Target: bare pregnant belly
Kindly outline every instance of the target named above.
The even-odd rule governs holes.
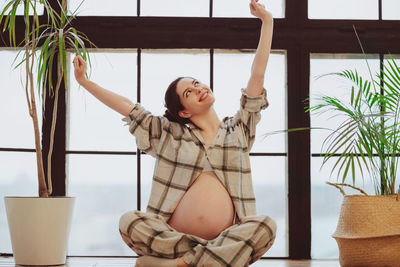
[[[225,229],[232,225],[234,213],[234,207],[231,199],[227,191],[214,172],[210,171],[211,172],[202,172],[182,197],[168,223],[170,225],[177,231],[198,236],[208,240],[214,239],[216,237]]]

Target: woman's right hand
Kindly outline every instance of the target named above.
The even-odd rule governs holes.
[[[73,59],[74,71],[75,77],[78,83],[82,85],[83,82],[86,81],[85,73],[86,71],[86,63],[81,56],[75,56],[74,61]]]
[[[271,12],[270,12],[265,9],[265,5],[259,3],[258,4],[259,0],[250,0],[249,7],[250,5],[250,10],[251,14],[257,17],[263,21],[269,21],[273,20],[273,18]]]

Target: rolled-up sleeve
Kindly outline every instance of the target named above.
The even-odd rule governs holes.
[[[263,88],[262,94],[258,96],[248,96],[244,88],[242,88],[241,91],[242,93],[240,103],[240,108],[235,116],[234,121],[239,124],[242,128],[245,135],[245,138],[247,141],[248,150],[250,150],[255,141],[256,127],[257,123],[260,121],[261,117],[260,111],[266,109],[269,105],[265,88]]]
[[[168,119],[164,117],[159,116],[155,116],[145,109],[137,102],[132,110],[129,115],[121,119],[127,123],[124,125],[129,125],[129,129],[130,133],[136,137],[136,143],[139,149],[146,153],[151,155],[156,156],[158,146],[163,133],[168,128],[170,123]]]

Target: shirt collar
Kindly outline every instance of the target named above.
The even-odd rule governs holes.
[[[186,124],[188,125],[188,127],[192,130],[197,129],[195,130],[199,130],[201,129],[194,124],[195,123],[190,122]],[[225,122],[227,118],[224,118],[221,122],[220,128],[226,129],[224,128],[226,128],[226,124]]]

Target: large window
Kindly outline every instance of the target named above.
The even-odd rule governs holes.
[[[378,69],[383,58],[390,52],[398,59],[400,38],[398,34],[400,2],[396,0],[354,0],[342,1],[320,0],[272,1],[260,0],[274,15],[274,36],[264,84],[271,105],[263,113],[257,129],[256,142],[250,154],[254,189],[257,201],[257,213],[270,215],[278,224],[277,241],[265,257],[312,258],[338,258],[338,248],[332,236],[336,226],[342,197],[336,189],[324,184],[327,179],[335,180],[335,173],[329,179],[331,163],[320,170],[322,141],[327,134],[322,131],[306,131],[268,136],[264,140],[264,133],[288,128],[324,126],[334,128],[338,121],[304,113],[304,100],[315,93],[327,93],[346,98],[345,85],[334,77],[315,79],[318,75],[354,67],[367,76],[364,60],[352,26],[356,26],[374,72]],[[164,92],[170,82],[178,76],[193,76],[211,86],[216,96],[215,108],[220,119],[234,114],[239,104],[240,88],[246,87],[258,40],[261,23],[249,13],[248,1],[211,0],[207,1],[160,0],[156,1],[111,1],[85,0],[74,23],[99,47],[91,50],[93,67],[91,79],[103,87],[142,104],[156,115],[162,115]],[[65,170],[65,175],[53,176],[55,190],[77,197],[70,240],[69,255],[96,255],[125,256],[134,254],[122,241],[118,232],[118,220],[125,211],[137,209],[145,210],[149,198],[154,162],[153,158],[137,150],[135,140],[121,120],[122,116],[102,104],[76,82],[70,68],[69,87],[65,89],[65,105],[59,103],[60,112],[66,115],[66,120],[56,124],[62,134],[56,136],[56,144],[67,144],[57,148],[53,155],[63,155],[54,169]],[[8,47],[8,33],[0,32],[0,197],[14,195],[24,196],[37,194],[36,163],[32,122],[28,114],[23,84],[24,72],[12,70],[11,64],[17,52]],[[0,242],[0,253],[12,253],[5,215],[0,217]],[[68,0],[68,8],[73,11],[80,5],[81,0]],[[16,19],[17,23],[24,24],[20,9]],[[367,191],[373,192],[371,184],[366,184]],[[0,205],[0,214],[4,214],[4,205]],[[43,116],[38,108],[41,125]],[[0,0],[0,7],[4,6],[5,0]],[[74,55],[69,55],[70,64]]]

